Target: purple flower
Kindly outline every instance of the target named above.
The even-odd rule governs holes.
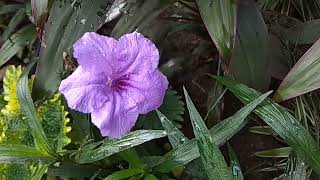
[[[99,35],[93,32],[89,32],[84,34],[73,46],[74,52],[74,57],[78,59],[79,67],[70,76],[62,81],[59,90],[65,97],[70,108],[86,113],[91,113],[92,121],[100,130],[102,135],[116,138],[120,138],[134,126],[139,114],[145,114],[159,107],[162,103],[168,84],[167,78],[157,69],[159,58],[159,53],[155,45],[141,34],[136,32],[122,36],[119,40],[104,36]]]

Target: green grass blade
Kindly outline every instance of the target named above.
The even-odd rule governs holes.
[[[231,56],[231,51],[233,47],[233,40],[235,28],[236,20],[236,3],[232,0],[196,0],[202,19],[207,29],[221,56],[223,60],[229,61]]]
[[[157,109],[157,114],[160,120],[162,125],[164,128],[168,133],[168,137],[169,141],[171,144],[173,148],[177,148],[180,144],[183,144],[186,140],[187,142],[188,138],[184,136],[182,132],[172,124],[172,122],[163,114],[159,111]]]
[[[75,160],[79,163],[81,164],[94,162],[102,159],[117,153],[128,149],[139,145],[151,140],[163,137],[167,135],[167,132],[162,130],[138,130],[130,133],[126,135],[121,139],[117,140],[118,139],[106,139],[95,143],[89,144],[85,146],[76,153]]]
[[[210,134],[214,143],[218,145],[222,145],[232,137],[236,133],[243,128],[247,122],[246,117],[271,93],[269,92],[258,98],[239,110],[232,116],[226,119],[210,129]],[[161,158],[160,161],[152,165],[155,170],[162,172],[169,172],[175,167],[184,165],[199,157],[200,157],[199,151],[197,147],[196,139],[192,139],[194,140],[187,141],[178,147],[179,148],[174,149]]]
[[[27,45],[32,42],[36,39],[36,34],[35,27],[31,24],[24,27],[12,35],[2,46],[0,50],[0,66],[1,66],[7,62],[10,59]]]
[[[0,162],[3,163],[21,163],[28,162],[36,160],[41,160],[39,159],[46,160],[50,160],[51,157],[45,154],[37,149],[36,148],[24,145],[13,145],[3,144],[1,145],[0,146]]]
[[[320,38],[299,60],[291,70],[282,82],[275,94],[274,99],[275,101],[279,102],[298,96],[317,89],[320,87],[320,76],[319,72],[320,66]]]
[[[270,63],[269,56],[269,42],[267,28],[264,21],[260,11],[253,0],[241,0],[238,4],[238,10],[237,31],[235,35],[235,46],[229,66],[229,72],[236,80],[256,89],[263,91],[267,90],[269,86],[271,76],[268,68]]]
[[[272,149],[256,152],[255,155],[259,157],[274,157],[287,158],[289,155],[292,149],[291,147],[281,147],[283,148],[278,148]]]
[[[185,143],[190,143],[190,140],[173,124],[171,120],[170,120],[163,114],[159,111],[157,109],[157,113],[162,125],[167,132],[169,141],[173,149],[179,148],[179,146]],[[204,167],[200,159],[196,159],[186,165],[186,169],[190,172],[192,173],[190,174],[194,177],[205,179],[207,178],[207,174],[205,172]]]
[[[284,108],[279,105],[275,103],[270,99],[267,99],[253,111],[265,122],[292,148],[297,152],[297,154],[306,159],[309,163],[312,168],[320,175],[320,149],[317,143],[305,128],[288,112]],[[230,91],[236,96],[245,104],[248,103],[262,94],[255,90],[227,78],[221,77],[216,77],[217,80],[229,88]]]
[[[144,172],[142,169],[125,169],[123,170],[122,170],[115,172],[112,174],[105,178],[103,179],[106,180],[118,180],[127,179],[133,176],[140,174]]]
[[[17,94],[18,100],[20,104],[21,110],[21,112],[25,115],[27,123],[30,129],[31,130],[37,146],[42,152],[47,153],[53,155],[55,154],[54,150],[50,146],[47,138],[42,127],[37,115],[37,113],[32,100],[28,85],[28,75],[30,70],[34,64],[36,62],[33,62],[26,68],[24,74],[23,74],[18,82],[17,87]]]
[[[271,128],[268,126],[253,126],[249,128],[249,132],[263,135],[276,135],[272,129],[273,128]]]
[[[201,159],[204,166],[209,179],[231,180],[232,178],[231,172],[223,156],[218,147],[212,139],[208,130],[204,122],[194,105],[185,88],[183,88],[190,117],[197,144]]]

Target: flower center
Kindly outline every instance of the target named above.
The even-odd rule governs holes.
[[[117,91],[122,91],[126,89],[126,87],[128,87],[130,85],[128,81],[129,79],[129,75],[126,75],[115,79],[111,79],[107,81],[107,84],[112,90]]]

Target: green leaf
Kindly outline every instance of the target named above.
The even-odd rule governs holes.
[[[202,19],[206,27],[222,58],[224,61],[229,62],[231,57],[233,45],[233,40],[235,28],[236,20],[236,3],[232,0],[196,0]]]
[[[190,140],[185,136],[183,134],[168,118],[159,111],[157,109],[157,113],[162,125],[167,132],[169,141],[173,149],[179,148],[179,146],[187,142],[190,142]],[[191,172],[192,177],[205,179],[207,178],[207,174],[205,173],[203,165],[200,159],[195,159],[197,160],[194,160],[188,164],[187,163],[186,167],[190,173]]]
[[[250,127],[249,130],[250,132],[258,134],[267,135],[276,135],[274,131],[273,131],[271,127],[267,126],[252,126],[254,127]]]
[[[156,112],[162,124],[162,125],[167,132],[168,133],[168,137],[169,141],[173,148],[177,148],[180,144],[183,144],[186,140],[190,140],[188,138],[184,136],[182,132],[175,126],[172,123],[165,115],[160,112],[161,111],[156,110]]]
[[[168,90],[165,95],[163,102],[163,103],[159,109],[164,115],[168,117],[168,119],[172,121],[178,128],[182,128],[181,124],[183,121],[184,108],[184,104],[182,100],[181,101],[182,97],[178,95],[176,91],[172,90]],[[137,124],[137,126],[142,128],[145,129],[162,129],[162,127],[157,115],[156,111],[153,111],[145,115],[140,115],[139,120]]]
[[[255,153],[256,156],[261,157],[274,157],[287,158],[289,155],[292,149],[291,147],[281,147],[283,148],[268,149],[270,150],[260,151]]]
[[[30,43],[32,43],[36,38],[35,26],[31,25],[31,24],[24,27],[12,35],[2,46],[0,50],[0,66],[1,66],[7,62],[10,59],[27,45]]]
[[[20,9],[19,9],[13,17],[11,17],[10,21],[7,28],[5,30],[2,35],[2,39],[5,40],[7,40],[9,36],[13,33],[15,29],[22,21],[26,16],[25,11],[25,10],[26,9],[22,8]]]
[[[41,180],[43,176],[47,171],[49,166],[49,164],[43,164],[40,163],[33,165],[32,169],[31,169],[33,173],[32,175],[32,179],[37,180]]]
[[[310,173],[307,173],[307,170],[308,166],[307,166],[302,158],[298,156],[297,155],[294,151],[292,151],[289,156],[286,168],[285,176],[284,176],[283,180],[299,180],[314,179],[310,177],[308,178],[309,175],[306,175]],[[314,178],[317,179],[319,178]]]
[[[289,41],[290,43],[294,45],[299,44],[312,44],[316,42],[320,37],[320,19],[316,19],[318,20],[309,21],[298,25],[292,28],[283,30],[281,32],[281,37],[285,40]]]
[[[105,18],[104,22],[107,23],[120,16],[125,10],[128,5],[128,1],[125,1],[115,0],[109,10],[105,17]]]
[[[236,133],[243,128],[246,123],[247,123],[246,118],[250,113],[252,111],[270,94],[270,91],[250,103],[238,111],[232,116],[217,124],[217,125],[210,129],[210,134],[214,143],[218,145],[222,145],[232,137]],[[175,167],[184,165],[199,157],[200,157],[195,138],[194,140],[187,141],[178,147],[179,148],[174,149],[161,158],[158,162],[156,162],[152,165],[154,169],[160,172],[164,172],[165,173],[170,171]]]
[[[117,38],[118,38],[127,33],[142,29],[143,27],[149,23],[154,19],[159,16],[159,14],[169,7],[170,4],[172,4],[172,1],[168,0],[140,0],[142,1],[137,1],[133,3],[133,4],[128,11],[129,13],[124,14],[119,21],[118,21],[111,34],[112,37]]]
[[[69,114],[70,113],[72,121],[72,123],[71,125],[73,130],[69,133],[69,136],[72,140],[73,144],[81,145],[82,144],[84,139],[92,139],[93,137],[93,135],[91,129],[91,124],[89,119],[89,115],[81,113],[71,109],[68,109]]]
[[[232,170],[233,179],[236,180],[244,180],[243,173],[242,173],[240,164],[236,155],[233,149],[229,143],[226,145],[228,145],[228,149],[230,161],[230,165]]]
[[[30,163],[25,163],[23,164],[6,164],[2,165],[2,170],[1,174],[3,179],[18,180],[27,180],[32,178],[31,175],[31,171],[29,167]]]
[[[137,152],[134,148],[130,148],[132,149],[128,149],[119,153],[119,154],[123,159],[129,163],[132,168],[137,168],[142,169],[144,168],[144,164],[143,162],[140,158]]]
[[[309,133],[292,115],[279,105],[275,103],[270,99],[266,99],[254,112],[265,122],[292,148],[297,152],[297,154],[306,159],[309,163],[312,168],[320,175],[320,149],[317,143]],[[246,86],[229,79],[222,77],[216,77],[217,80],[229,88],[230,91],[236,96],[244,103],[246,104],[250,102],[262,94]]]
[[[145,174],[144,180],[158,180],[158,179],[155,175],[151,174],[147,174],[146,176]]]
[[[4,100],[7,102],[4,108],[1,109],[2,116],[3,115],[7,117],[14,117],[20,115],[20,106],[17,95],[17,85],[19,80],[22,73],[22,68],[21,66],[15,67],[14,65],[10,65],[6,70],[3,79],[3,90]]]
[[[37,114],[36,110],[34,106],[33,101],[30,94],[28,84],[28,75],[30,70],[34,64],[36,62],[32,62],[25,70],[20,79],[17,86],[17,92],[19,103],[20,103],[21,111],[25,116],[29,127],[31,130],[36,143],[39,149],[45,153],[49,154],[54,155],[55,153],[50,145],[39,120]]]
[[[71,141],[71,140],[72,139],[68,138],[67,133],[71,131],[71,127],[66,125],[69,123],[70,119],[66,117],[68,113],[69,112],[65,111],[64,107],[61,103],[61,94],[56,94],[50,99],[46,101],[37,109],[38,117],[40,120],[45,133],[49,141],[50,146],[57,152],[62,150],[64,146],[68,145]]]
[[[33,17],[34,20],[37,27],[38,35],[41,39],[42,35],[42,32],[47,19],[48,13],[48,0],[31,0],[32,13]]]
[[[67,161],[67,162],[64,161],[60,163],[58,167],[54,166],[53,165],[49,167],[47,174],[51,176],[60,176],[78,178],[78,179],[83,178],[88,178],[93,176],[96,172],[101,170],[101,175],[103,171],[103,170],[98,168],[91,165],[81,165],[71,162]]]
[[[82,148],[76,153],[75,160],[79,163],[81,164],[94,162],[102,159],[117,153],[142,144],[151,140],[163,137],[167,135],[167,131],[157,130],[138,130],[130,133],[126,135],[121,139],[118,140],[114,139],[107,139],[87,145]]]
[[[264,91],[268,89],[271,77],[269,71],[269,62],[268,51],[269,47],[268,34],[267,29],[262,16],[259,9],[256,7],[256,3],[252,0],[239,0],[237,27],[237,31],[235,35],[235,46],[229,67],[228,66],[230,75],[240,82],[256,89]]]
[[[284,2],[286,1],[272,0],[258,0],[257,3],[259,7],[259,8],[267,10],[275,10],[275,8],[279,5],[280,5]]]
[[[33,93],[33,97],[38,100],[52,94],[58,89],[64,69],[63,68],[63,52],[70,52],[71,45],[86,32],[91,31],[96,31],[97,29],[103,21],[103,17],[106,13],[106,3],[109,1],[103,0],[85,0],[81,1],[54,1],[45,29],[42,46],[40,52],[40,58],[37,65],[35,83]]]
[[[144,172],[142,169],[125,169],[123,170],[122,170],[115,172],[112,174],[105,178],[103,179],[106,180],[120,180],[129,178],[136,175],[140,174]]]
[[[320,76],[319,72],[320,64],[320,38],[299,60],[287,75],[280,85],[273,99],[278,102],[279,102],[298,96],[317,89],[320,87]]]
[[[205,170],[210,180],[211,179],[216,179],[227,180],[227,179],[231,180],[232,178],[231,172],[227,165],[223,156],[218,147],[212,139],[208,130],[204,122],[194,105],[185,88],[183,88],[190,117],[197,144],[202,162],[204,164]]]
[[[51,157],[47,155],[33,147],[22,145],[11,145],[5,144],[7,145],[0,145],[0,162],[3,163],[21,163],[28,162],[36,160],[48,160],[52,159]]]
[[[0,7],[0,15],[11,13],[16,11],[24,7],[23,6],[22,4],[6,4],[8,5],[4,5]]]

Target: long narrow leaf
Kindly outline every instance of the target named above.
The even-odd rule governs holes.
[[[288,41],[292,44],[312,44],[316,42],[320,37],[320,20],[318,19],[316,20],[310,21],[299,25],[293,28],[288,29],[284,30],[281,31],[281,35],[284,39]]]
[[[240,164],[236,155],[233,149],[229,143],[228,144],[228,149],[230,161],[230,165],[232,170],[233,179],[236,180],[244,180],[243,174],[241,170]]]
[[[134,31],[138,29],[139,30],[141,29],[151,21],[157,17],[162,12],[172,4],[172,1],[166,0],[139,0],[141,1],[136,1],[134,5],[128,10],[131,14],[124,14],[118,22],[114,28],[111,34],[112,37],[118,38],[127,33],[133,32]]]
[[[32,13],[33,17],[34,20],[37,27],[37,30],[38,36],[41,40],[42,37],[42,34],[44,26],[46,22],[48,14],[48,0],[31,0]]]
[[[0,15],[14,12],[24,7],[23,6],[22,4],[6,4],[8,5],[4,5],[0,7]]]
[[[104,179],[105,180],[118,180],[127,179],[133,176],[140,174],[144,172],[142,169],[125,169],[123,170],[122,170],[115,172]]]
[[[106,139],[102,141],[92,144],[90,144],[84,147],[77,153],[75,157],[77,162],[82,164],[83,163],[88,163],[100,160],[107,157],[119,152],[126,150],[135,146],[137,146],[151,140],[163,137],[167,135],[167,131],[157,130],[138,130],[130,133],[126,135],[121,139],[118,140],[114,139]]]
[[[256,6],[256,2],[253,0],[241,0],[238,4],[238,11],[237,30],[235,36],[235,45],[232,56],[229,66],[229,71],[235,79],[242,83],[254,88],[264,91],[268,88],[271,78],[268,67],[270,63],[269,60],[269,55],[268,51],[269,47],[268,34],[267,29],[260,11]]]
[[[204,166],[209,179],[231,180],[232,178],[231,172],[227,165],[223,156],[219,149],[218,145],[216,145],[211,136],[204,122],[194,105],[185,88],[184,87],[184,92],[189,113],[194,133],[196,138],[199,151],[201,160]]]
[[[36,62],[33,62],[26,68],[24,73],[20,79],[17,86],[17,95],[20,105],[22,113],[26,116],[26,119],[29,127],[32,132],[33,135],[37,145],[41,151],[42,151],[49,154],[54,154],[54,150],[50,146],[48,140],[46,136],[39,120],[37,116],[36,110],[34,106],[33,101],[30,94],[28,84],[28,75],[30,70],[34,64]]]
[[[289,155],[292,149],[290,148],[292,147],[281,147],[283,148],[278,148],[267,150],[256,152],[255,155],[259,157],[278,157],[287,158]]]
[[[171,144],[173,148],[177,148],[180,144],[182,144],[186,141],[188,140],[187,137],[184,136],[182,132],[178,130],[166,116],[159,111],[157,109],[157,114],[160,120],[162,125],[164,128],[168,133],[168,137],[169,141]]]
[[[266,99],[254,112],[265,122],[292,148],[297,152],[297,154],[306,159],[309,163],[312,168],[320,175],[320,149],[317,143],[305,128],[288,112],[284,108],[279,105],[275,103],[270,99]],[[255,90],[227,78],[221,77],[216,77],[217,80],[229,88],[232,93],[239,98],[242,102],[246,104],[250,102],[262,94]]]
[[[214,143],[220,146],[224,144],[228,140],[236,133],[243,128],[246,123],[246,118],[270,93],[270,91],[250,103],[238,111],[232,116],[226,119],[215,126],[210,130],[210,134]],[[167,172],[171,171],[175,167],[184,165],[199,157],[200,156],[195,139],[187,141],[178,147],[179,148],[174,149],[161,158],[159,162],[157,162],[152,166],[158,171],[163,172]]]
[[[37,64],[36,75],[33,91],[33,97],[38,100],[51,94],[57,90],[61,80],[64,69],[63,68],[63,52],[67,52],[70,54],[72,44],[86,32],[91,31],[96,31],[97,29],[103,21],[104,16],[107,12],[105,7],[110,0],[84,0],[80,1],[54,1],[50,13],[45,29],[42,46],[40,52],[40,58]]]
[[[0,50],[0,66],[2,66],[4,64],[11,58],[21,50],[28,44],[32,42],[36,39],[36,35],[35,28],[33,25],[27,25],[11,36],[2,46]]]
[[[279,87],[274,97],[275,101],[279,102],[298,96],[317,89],[320,87],[320,75],[319,71],[320,67],[320,38],[299,60],[291,70],[285,78]]]
[[[235,28],[236,20],[236,3],[232,0],[196,0],[201,16],[208,31],[220,54],[224,60],[229,61],[231,56],[231,51],[233,47],[233,40]]]
[[[167,132],[169,141],[172,146],[173,149],[179,148],[179,146],[185,143],[190,143],[190,140],[185,136],[183,134],[179,129],[175,126],[174,125],[171,120],[170,120],[163,114],[159,111],[157,109],[157,113],[162,125]],[[208,178],[206,173],[205,172],[204,167],[200,159],[196,159],[186,165],[186,169],[190,172],[192,176],[198,178],[202,179],[206,179]]]
[[[5,30],[2,35],[2,39],[5,40],[7,40],[10,35],[11,35],[13,31],[14,33],[15,28],[19,25],[26,16],[25,11],[25,10],[26,9],[22,8],[18,10],[15,15],[11,18],[7,28]]]
[[[22,145],[11,145],[5,144],[7,145],[0,145],[0,162],[3,163],[21,163],[28,162],[36,160],[41,160],[39,159],[45,160],[49,160],[51,157],[45,154],[33,147]]]

